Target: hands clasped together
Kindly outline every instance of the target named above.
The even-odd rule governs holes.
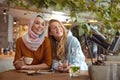
[[[14,65],[16,69],[25,69],[25,66],[27,66],[27,64],[31,64],[33,60],[33,58],[27,57],[21,57],[20,59],[14,62]]]
[[[70,66],[70,65],[67,60],[60,60],[58,63],[58,71],[63,72],[69,72]]]

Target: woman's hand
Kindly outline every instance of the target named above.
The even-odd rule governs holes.
[[[62,73],[63,69],[63,64],[60,62],[58,62],[58,71],[61,71]]]
[[[14,65],[16,69],[21,69],[26,65],[24,61],[24,57],[23,57],[18,60],[14,62]]]
[[[58,65],[58,71],[63,72],[69,72],[70,64],[68,62],[64,63],[59,62]]]
[[[70,66],[70,64],[63,64],[63,72],[69,72]]]

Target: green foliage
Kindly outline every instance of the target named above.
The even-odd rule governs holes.
[[[81,23],[79,27],[78,26],[79,32],[79,36],[82,36],[83,34],[90,35],[91,33],[91,29],[88,25],[87,23]]]
[[[88,0],[7,0],[8,5],[13,6],[11,7],[15,6],[24,7],[27,9],[31,8],[32,7],[36,8],[37,9],[48,8],[50,7],[54,9],[55,10],[61,10],[65,11],[66,9],[70,11],[70,16],[76,18],[79,18],[78,13],[82,12],[91,11],[89,12],[94,12],[96,14],[97,18],[97,20],[103,22],[102,25],[103,26],[101,31],[101,32],[109,38],[113,37],[116,31],[120,31],[120,0],[113,0],[115,1],[108,0],[108,2],[106,1],[107,2],[102,2],[102,0],[94,0],[96,1]],[[79,23],[81,24],[79,27],[79,36],[80,36],[85,33],[88,35],[91,34],[90,28],[85,24],[87,23],[81,23],[83,24]],[[75,20],[77,23],[77,19]],[[107,32],[104,32],[105,31]]]

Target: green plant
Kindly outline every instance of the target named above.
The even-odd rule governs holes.
[[[27,9],[34,9],[40,11],[42,11],[42,9],[47,8],[52,8],[53,10],[62,11],[60,10],[65,11],[70,11],[70,14],[68,14],[72,17],[70,18],[75,18],[74,22],[77,22],[80,24],[79,29],[79,36],[85,33],[90,34],[88,33],[92,33],[91,32],[88,26],[86,26],[86,22],[80,23],[79,23],[80,21],[79,20],[80,16],[80,12],[90,12],[96,15],[96,18],[100,23],[97,24],[103,26],[98,30],[106,36],[109,42],[111,42],[112,39],[117,31],[119,31],[120,33],[120,13],[119,15],[120,9],[120,0],[110,0],[106,1],[100,0],[94,0],[96,1],[92,0],[6,0],[8,5],[12,7],[23,7]]]

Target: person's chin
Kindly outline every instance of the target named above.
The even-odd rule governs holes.
[[[38,35],[42,34],[42,30],[41,32],[37,32],[36,34]]]

